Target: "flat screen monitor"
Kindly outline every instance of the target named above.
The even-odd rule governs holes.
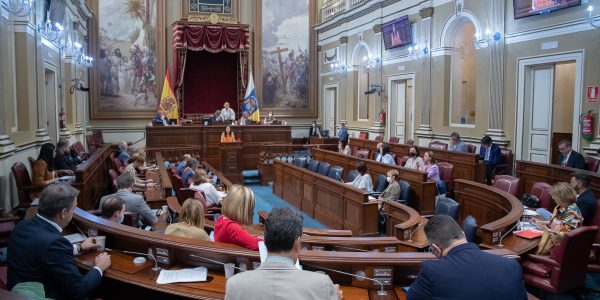
[[[575,6],[579,6],[581,4],[581,0],[513,0],[514,16],[515,19],[518,19],[530,16],[549,13],[558,10]]]
[[[202,124],[205,125],[211,125],[212,121],[212,118],[210,117],[204,116],[206,117],[202,117]]]
[[[405,46],[413,43],[411,25],[409,20],[408,15],[406,15],[392,21],[382,24],[382,34],[383,36],[385,49],[388,50],[399,47]]]

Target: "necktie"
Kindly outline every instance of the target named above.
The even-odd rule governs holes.
[[[485,161],[489,161],[491,149],[491,147],[487,149],[486,150]]]

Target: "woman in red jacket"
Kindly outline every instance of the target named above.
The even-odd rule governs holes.
[[[226,197],[221,201],[222,205],[222,215],[215,224],[214,233],[214,237],[216,242],[230,243],[240,245],[252,250],[258,250],[258,242],[263,240],[248,233],[242,226],[253,224],[253,215],[255,204],[255,198],[253,192],[248,188],[241,185],[235,185],[230,188]]]

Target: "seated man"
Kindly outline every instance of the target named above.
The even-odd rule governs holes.
[[[104,201],[101,207],[101,217],[109,221],[119,223],[123,223],[124,218],[125,214],[125,202],[118,197],[110,197]]]
[[[482,159],[486,166],[486,182],[489,186],[492,182],[492,178],[494,174],[496,165],[500,162],[500,153],[501,153],[500,149],[497,145],[493,144],[492,138],[486,134],[481,140],[480,155],[481,159]]]
[[[180,176],[183,176],[183,171],[187,164],[191,159],[191,155],[190,154],[186,154],[184,155],[183,156],[182,161],[178,164],[176,170],[176,174]]]
[[[100,285],[103,272],[111,266],[110,256],[105,253],[99,254],[95,259],[95,266],[83,276],[75,263],[75,256],[82,251],[94,250],[98,247],[93,243],[93,238],[89,238],[80,244],[73,245],[62,235],[62,231],[71,221],[77,202],[78,190],[68,185],[56,184],[45,188],[40,195],[37,215],[31,219],[20,221],[11,234],[8,246],[8,288],[11,289],[19,283],[32,282],[42,283],[45,290],[45,296],[54,299],[85,299],[92,290]]]
[[[560,154],[556,160],[556,164],[561,166],[566,167],[581,169],[585,169],[585,160],[582,154],[572,150],[572,145],[570,141],[566,140],[561,140],[558,145]]]
[[[430,219],[424,228],[425,233],[434,254],[439,260],[429,260],[423,262],[418,277],[408,290],[407,299],[513,299],[527,299],[527,293],[524,286],[521,267],[516,260],[495,255],[484,252],[475,244],[468,243],[463,232],[454,219],[446,215],[436,215]]]
[[[56,149],[56,153],[54,161],[54,168],[58,170],[74,170],[77,164],[72,157],[68,148],[68,142],[62,138],[57,144]]]
[[[222,121],[221,116],[221,111],[217,109],[211,118],[211,123],[214,124],[220,121]]]
[[[452,132],[454,133],[451,133],[449,142],[448,151],[458,152],[462,152],[466,153],[468,152],[468,148],[465,142],[461,140],[460,135],[456,132]]]
[[[264,241],[268,251],[268,256],[258,269],[237,274],[227,280],[226,293],[225,299],[233,300],[238,299],[343,299],[342,294],[338,286],[333,284],[329,276],[313,272],[298,270],[295,266],[301,246],[300,238],[302,234],[303,218],[288,208],[274,208],[265,222],[265,228]]]
[[[100,201],[100,206],[102,209],[104,202],[113,197],[117,197],[125,202],[125,211],[132,213],[134,218],[134,224],[141,226],[156,224],[158,220],[156,216],[152,211],[146,202],[143,196],[133,193],[132,192],[135,180],[129,173],[124,173],[117,178],[117,183],[119,190],[115,193],[102,197]]]
[[[129,162],[131,158],[129,153],[128,150],[128,146],[127,142],[123,141],[118,144],[118,145],[119,150],[118,157],[121,162],[122,162],[123,166],[125,166],[130,163]]]
[[[156,118],[154,120],[157,125],[162,125],[166,126],[170,125],[170,121],[165,115],[164,111],[162,110],[158,110]]]

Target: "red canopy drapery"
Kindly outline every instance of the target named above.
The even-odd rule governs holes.
[[[244,95],[239,95],[245,91],[247,78],[248,66],[249,36],[249,30],[248,25],[237,25],[233,24],[223,25],[189,23],[186,21],[178,21],[173,24],[173,44],[175,72],[175,94],[180,103],[184,104],[179,106],[183,110],[185,106],[184,80],[186,67],[187,50],[196,51],[207,51],[211,53],[216,53],[224,51],[232,53],[238,53],[238,85],[236,90],[238,94],[238,102]],[[239,107],[238,103],[231,103],[234,109]]]

